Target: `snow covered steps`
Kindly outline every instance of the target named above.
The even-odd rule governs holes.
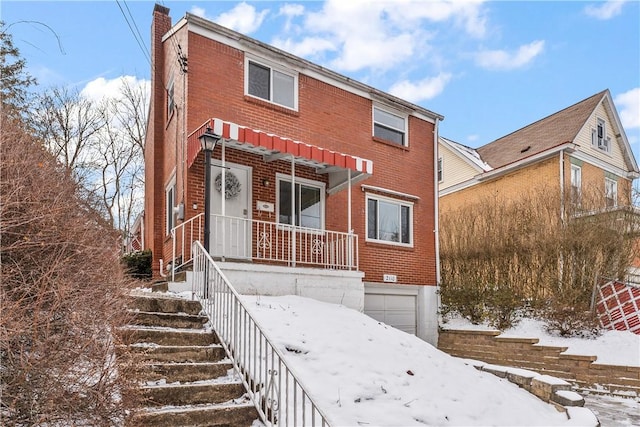
[[[145,407],[139,410],[132,421],[133,425],[148,426],[250,426],[258,417],[255,408],[246,395],[246,391],[213,332],[206,329],[207,317],[200,315],[201,307],[198,302],[177,298],[171,298],[166,294],[148,293],[132,296],[130,306],[134,316],[131,325],[122,331],[123,340],[132,351],[139,354],[142,365],[140,370],[142,378],[141,390]]]

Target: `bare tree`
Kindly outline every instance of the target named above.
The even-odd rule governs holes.
[[[3,126],[0,138],[0,323],[0,424],[8,426],[28,426],[37,425],[58,426],[85,425],[106,426],[123,425],[136,399],[136,369],[125,349],[116,356],[119,340],[115,332],[129,321],[126,300],[130,283],[123,275],[116,243],[117,234],[95,209],[92,200],[86,198],[71,175],[20,122],[10,119],[1,111]]]
[[[39,96],[37,104],[38,108],[34,110],[33,124],[38,136],[42,139],[48,149],[68,171],[84,184],[94,179],[98,159],[96,149],[98,145],[98,134],[106,125],[104,110],[104,106],[82,96],[79,91],[57,87],[49,90]]]

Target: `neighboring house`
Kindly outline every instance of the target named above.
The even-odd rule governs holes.
[[[609,91],[605,90],[573,105],[479,148],[473,149],[445,138],[439,138],[438,176],[441,212],[462,208],[468,204],[481,202],[490,197],[501,197],[505,200],[516,200],[531,189],[544,188],[558,195],[561,206],[574,214],[583,214],[631,206],[632,181],[639,176],[639,170]]]
[[[442,116],[189,13],[173,26],[166,7],[155,5],[152,29],[152,93],[145,149],[146,175],[144,242],[152,251],[154,275],[160,274],[161,260],[175,268],[189,261],[191,240],[204,240],[202,229],[205,195],[205,157],[198,138],[208,130],[222,137],[212,154],[210,198],[212,211],[210,253],[239,293],[294,294],[345,304],[434,343],[437,338],[437,182],[436,171],[438,123]]]

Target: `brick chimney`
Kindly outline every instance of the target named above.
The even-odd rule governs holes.
[[[164,152],[163,134],[165,117],[166,91],[164,79],[164,49],[162,38],[170,29],[172,24],[169,14],[169,8],[156,4],[154,8],[151,29],[151,86],[150,103],[145,145],[145,241],[153,255],[153,277],[159,277],[159,265],[158,260],[162,257],[164,233],[163,209],[164,199],[164,178],[163,174]]]

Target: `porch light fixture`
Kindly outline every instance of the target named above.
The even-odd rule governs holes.
[[[205,202],[204,213],[205,217],[204,226],[204,247],[207,253],[209,253],[210,239],[210,204],[211,182],[211,155],[217,144],[221,138],[221,136],[214,133],[211,128],[207,127],[206,131],[199,137],[202,149],[205,154]]]

